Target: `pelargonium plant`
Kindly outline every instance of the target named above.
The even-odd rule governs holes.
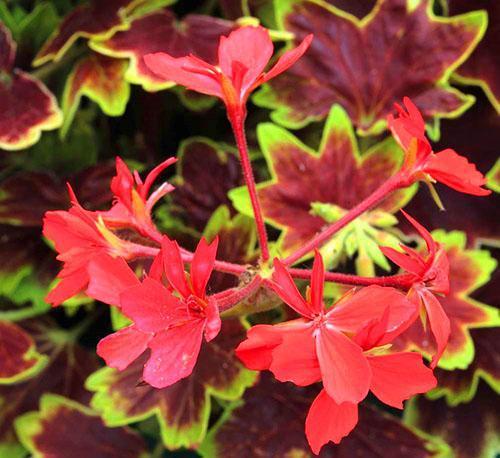
[[[14,37],[23,33],[13,13],[1,28],[2,93],[12,116],[0,116],[0,146],[12,151],[37,143],[43,130],[61,128],[48,149],[79,148],[81,131],[97,111],[79,107],[83,95],[96,102],[107,116],[123,116],[132,84],[143,86],[133,94],[142,111],[135,145],[125,128],[120,141],[125,154],[104,165],[92,160],[75,170],[70,156],[50,170],[74,170],[56,177],[41,168],[46,152],[31,149],[35,160],[23,170],[22,161],[6,161],[0,208],[3,236],[23,257],[12,256],[1,292],[13,304],[0,312],[0,397],[0,455],[13,458],[29,452],[36,456],[143,456],[153,443],[152,457],[183,447],[207,457],[300,456],[370,456],[433,457],[453,449],[457,456],[485,456],[494,449],[495,407],[478,405],[484,432],[476,452],[440,418],[436,402],[453,406],[446,420],[456,422],[471,400],[498,389],[499,370],[491,344],[499,310],[470,297],[491,275],[497,263],[476,240],[493,239],[486,225],[463,213],[466,224],[432,231],[435,219],[461,197],[489,219],[498,186],[498,162],[485,177],[445,131],[438,143],[440,118],[459,117],[474,101],[449,84],[449,75],[474,52],[479,59],[487,15],[483,11],[437,18],[432,1],[379,0],[371,12],[360,12],[362,2],[347,6],[315,0],[275,0],[273,20],[266,16],[270,2],[220,2],[223,18],[190,14],[179,21],[167,2],[142,1],[85,2],[68,13],[32,57],[39,69],[30,74],[16,69]],[[193,109],[192,138],[183,142],[178,156],[164,151],[155,138],[164,111],[158,90],[174,90],[182,102],[168,116],[174,130],[188,120],[180,110]],[[74,63],[63,90],[61,111],[49,89],[53,70]],[[253,136],[256,117],[252,102],[273,110],[272,120],[288,128],[305,128],[293,134],[276,124],[261,123]],[[41,2],[35,9],[44,18],[58,14],[51,2]],[[227,127],[233,135],[215,137],[221,143],[199,136],[208,130],[217,135]],[[290,41],[283,50],[276,50],[273,41]],[[387,42],[398,37],[406,51]],[[443,14],[462,2],[448,1]],[[79,37],[87,40],[88,48],[74,43]],[[466,81],[466,66],[456,81]],[[57,252],[57,267],[47,245]],[[487,95],[495,100],[494,84]]]

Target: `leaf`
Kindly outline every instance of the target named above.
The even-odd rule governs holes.
[[[108,38],[118,31],[127,29],[129,25],[126,20],[128,16],[135,9],[148,0],[108,0],[104,2],[99,0],[91,0],[86,4],[80,5],[73,9],[62,21],[38,53],[33,62],[33,66],[39,66],[47,62],[54,61],[59,61],[78,38],[99,38],[104,39]]]
[[[497,328],[486,328],[482,329],[473,329],[470,333],[474,343],[475,353],[473,361],[466,370],[460,370],[448,371],[440,369],[436,369],[435,374],[438,379],[438,387],[427,395],[431,399],[436,399],[446,395],[446,400],[449,405],[454,406],[464,402],[469,402],[474,398],[481,380],[489,384],[492,389],[500,394],[500,347]]]
[[[62,117],[55,98],[42,82],[27,73],[13,67],[16,51],[16,45],[12,38],[10,31],[0,22],[0,148],[7,150],[19,150],[29,147],[38,141],[42,131],[58,128],[62,122]]]
[[[80,103],[81,97],[85,96],[97,103],[105,114],[109,116],[120,116],[124,113],[130,94],[130,86],[124,79],[127,63],[123,60],[110,58],[97,54],[91,54],[76,63],[66,82],[63,97],[62,105],[64,120],[61,133],[64,138],[70,126]]]
[[[478,288],[488,282],[497,265],[496,261],[487,250],[473,249],[466,249],[466,239],[465,234],[457,231],[447,233],[441,230],[432,232],[433,238],[445,246],[450,265],[450,291],[448,295],[438,299],[450,320],[451,330],[450,338],[446,349],[439,363],[439,367],[447,370],[466,369],[474,358],[474,344],[470,334],[470,329],[499,326],[500,322],[499,314],[497,309],[477,301],[471,297]],[[395,348],[415,348],[429,356],[435,353],[434,341],[423,329],[421,323],[417,321],[402,335],[394,342]]]
[[[13,423],[15,418],[29,411],[37,409],[39,400],[43,394],[48,392],[65,396],[86,404],[90,399],[90,393],[83,388],[84,381],[89,374],[97,369],[98,365],[96,356],[78,345],[75,341],[74,335],[69,334],[55,326],[53,322],[47,318],[39,318],[20,323],[24,330],[29,333],[36,343],[37,351],[49,358],[46,366],[35,376],[26,381],[11,385],[0,386],[0,442],[4,447],[9,444],[13,448],[16,442],[13,433]]]
[[[15,324],[4,321],[0,321],[0,385],[6,385],[21,382],[35,375],[41,371],[47,362],[48,357],[37,352],[33,339],[21,328]]]
[[[494,166],[491,169],[486,176],[487,180],[487,186],[491,189],[497,193],[500,193],[500,159],[498,159]]]
[[[39,411],[29,412],[18,418],[15,423],[16,431],[23,444],[34,456],[50,458],[79,457],[111,458],[118,456],[125,458],[143,457],[147,449],[144,441],[139,434],[128,428],[109,428],[105,426],[99,416],[88,408],[76,402],[57,395],[47,394],[41,397]]]
[[[343,214],[369,195],[399,168],[402,161],[402,151],[390,140],[377,144],[361,156],[347,113],[337,104],[332,109],[327,120],[318,153],[311,149],[286,130],[270,123],[260,124],[257,131],[260,146],[271,174],[271,180],[258,184],[258,194],[266,222],[282,230],[280,250],[283,256],[295,250],[321,230],[332,217],[331,209],[335,208],[337,215]],[[403,206],[412,196],[416,187],[395,193],[364,218],[367,222],[381,212],[393,213]],[[322,251],[335,265],[345,253],[345,239],[354,226],[347,232],[340,232]],[[252,215],[247,190],[238,187],[229,194],[236,208],[243,213]],[[326,210],[325,205],[330,210],[321,217],[316,215],[320,209]]]
[[[345,108],[360,134],[368,135],[379,133],[386,127],[385,116],[392,111],[394,102],[400,102],[404,96],[410,96],[427,119],[458,116],[473,103],[474,99],[449,86],[448,77],[470,54],[484,34],[488,19],[483,11],[450,18],[436,17],[432,11],[432,1],[420,0],[379,0],[370,14],[361,20],[321,0],[285,0],[276,3],[276,15],[280,27],[295,34],[298,43],[307,33],[314,33],[315,37],[309,50],[288,72],[275,79],[255,96],[255,103],[273,109],[272,120],[290,128],[299,128],[310,122],[326,117],[332,104],[339,103]]]
[[[224,400],[236,400],[255,379],[255,373],[243,368],[233,353],[234,348],[244,337],[244,328],[238,320],[223,320],[223,326],[220,335],[209,343],[204,343],[199,358],[192,375],[167,388],[157,389],[141,383],[144,359],[140,359],[121,372],[110,368],[104,368],[91,375],[87,381],[86,387],[95,392],[91,404],[94,409],[100,412],[105,423],[109,426],[122,426],[144,420],[155,415],[160,426],[162,440],[166,447],[173,449],[181,447],[191,447],[199,443],[205,436],[211,409],[211,396]]]
[[[248,264],[257,259],[257,254],[255,249],[256,239],[256,234],[254,221],[249,217],[240,214],[231,219],[230,211],[227,206],[220,206],[213,214],[206,226],[203,235],[210,243],[217,235],[219,239],[217,253],[217,257],[226,261],[241,264]],[[238,277],[220,272],[213,272],[208,285],[208,290],[210,293],[219,292],[238,285]]]
[[[453,408],[447,406],[444,400],[430,401],[423,396],[416,398],[410,402],[405,413],[405,423],[417,427],[434,436],[438,436],[447,442],[452,448],[454,458],[495,458],[500,452],[500,443],[498,433],[500,429],[500,423],[498,413],[500,409],[500,398],[483,383],[481,383],[477,393],[472,401]]]
[[[470,56],[458,69],[454,74],[454,78],[460,83],[477,85],[481,87],[496,110],[500,115],[500,68],[497,57],[500,52],[500,46],[498,38],[498,34],[500,30],[500,3],[486,0],[475,1],[473,5],[466,0],[447,0],[447,6],[449,14],[459,14],[468,13],[471,8],[487,10],[488,16],[488,27],[484,37]]]
[[[215,63],[220,35],[227,35],[233,28],[232,22],[208,16],[196,15],[187,15],[180,22],[170,10],[161,10],[137,19],[132,22],[129,29],[115,34],[109,38],[99,40],[95,39],[90,42],[90,46],[93,50],[108,56],[129,59],[130,63],[125,77],[130,83],[142,85],[146,91],[157,91],[175,86],[173,82],[165,81],[155,75],[145,64],[143,60],[144,55],[155,52],[164,52],[176,57],[181,57],[192,53],[203,60]]]
[[[172,193],[173,203],[173,214],[179,217],[189,226],[201,232],[216,209],[221,205],[226,205],[234,213],[231,203],[227,195],[229,190],[243,183],[243,179],[238,159],[231,149],[202,137],[195,137],[183,141],[178,152],[177,172],[173,182],[177,189]]]
[[[312,457],[304,432],[305,417],[314,398],[319,391],[318,386],[298,387],[290,383],[279,383],[266,374],[262,374],[258,384],[246,392],[242,403],[233,406],[212,429],[200,449],[202,456],[208,458],[223,456],[225,458],[252,458],[256,456],[283,457]],[[326,458],[356,457],[371,458],[387,457],[410,458],[438,457],[447,447],[437,439],[425,439],[415,430],[407,428],[395,417],[382,413],[367,405],[362,404],[359,411],[359,423],[352,433],[336,446],[326,445],[319,456]]]

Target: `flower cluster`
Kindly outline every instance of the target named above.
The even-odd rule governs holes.
[[[157,77],[224,100],[234,132],[259,236],[261,255],[256,265],[242,265],[216,259],[218,238],[209,243],[202,237],[194,253],[180,246],[157,229],[152,212],[154,205],[175,188],[166,181],[152,191],[156,178],[176,159],[168,159],[152,170],[143,181],[137,172],[132,172],[120,158],[116,158],[116,175],[110,183],[115,202],[109,210],[91,211],[82,208],[70,187],[72,207],[67,211],[47,212],[44,223],[44,235],[53,242],[63,267],[58,276],[60,281],[46,299],[55,306],[81,292],[100,301],[117,307],[132,323],[99,341],[97,352],[110,367],[123,370],[144,353],[149,352],[142,379],[155,388],[166,388],[193,373],[202,345],[208,345],[221,331],[221,313],[234,308],[244,317],[252,313],[252,294],[259,288],[265,288],[283,301],[296,318],[276,324],[258,324],[248,329],[247,338],[236,347],[236,354],[248,368],[259,371],[270,370],[278,381],[289,381],[300,386],[321,384],[322,389],[310,407],[305,424],[306,435],[314,454],[330,441],[338,443],[356,426],[359,405],[371,391],[382,403],[399,409],[413,395],[426,392],[437,385],[432,372],[445,350],[450,334],[450,322],[439,301],[449,290],[449,262],[444,248],[413,218],[403,213],[427,245],[426,253],[401,244],[400,250],[381,246],[383,254],[402,269],[402,273],[386,278],[347,276],[325,271],[323,258],[317,249],[348,224],[396,191],[407,187],[418,181],[439,182],[464,193],[486,196],[485,179],[472,164],[449,148],[435,154],[425,135],[425,125],[422,115],[409,99],[404,100],[406,111],[399,107],[397,116],[388,116],[388,126],[405,153],[405,160],[400,170],[373,193],[286,258],[270,259],[265,228],[259,204],[244,135],[244,122],[248,97],[255,88],[288,69],[305,53],[313,39],[308,35],[296,48],[284,52],[270,70],[264,71],[272,56],[273,46],[267,29],[247,25],[220,39],[217,65],[210,64],[193,55],[176,58],[162,52],[145,56],[145,63]],[[393,350],[392,342],[418,320],[432,333],[437,349],[428,368],[419,353]],[[206,287],[214,269],[240,278],[239,286],[214,294]],[[324,281],[343,282],[354,287],[332,304],[325,304]],[[293,269],[292,265],[316,249],[312,269]],[[304,296],[294,281],[306,277],[311,279]]]

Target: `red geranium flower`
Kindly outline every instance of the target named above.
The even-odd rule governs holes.
[[[279,381],[291,381],[300,386],[322,381],[324,388],[313,404],[306,421],[306,433],[313,452],[318,453],[322,445],[330,440],[337,443],[357,424],[357,403],[364,399],[370,389],[382,400],[391,405],[401,407],[402,401],[415,393],[426,391],[434,386],[435,382],[431,372],[422,363],[422,358],[418,354],[402,353],[390,355],[380,355],[368,353],[372,348],[386,345],[407,328],[416,318],[416,306],[409,302],[403,294],[392,288],[371,286],[358,291],[351,291],[327,311],[323,301],[324,268],[321,256],[316,252],[311,283],[305,300],[301,295],[287,270],[279,261],[275,259],[274,289],[281,299],[301,315],[299,319],[275,325],[256,325],[248,331],[247,339],[239,345],[236,351],[241,360],[252,370],[271,370]]]
[[[245,26],[231,32],[228,37],[221,36],[218,51],[218,65],[212,65],[192,55],[179,58],[175,58],[165,53],[157,53],[144,56],[144,60],[149,69],[160,77],[201,93],[218,97],[223,100],[229,111],[236,110],[243,110],[247,99],[251,92],[261,85],[285,71],[290,67],[302,56],[309,46],[312,40],[312,35],[307,36],[298,47],[284,53],[277,62],[268,72],[263,72],[273,53],[273,45],[268,32],[264,27]]]
[[[106,253],[113,257],[121,257],[125,259],[133,258],[139,247],[134,243],[120,239],[107,227],[99,212],[88,211],[81,207],[70,186],[68,186],[72,205],[69,211],[50,211],[45,214],[43,222],[43,235],[53,242],[58,253],[57,259],[63,262],[64,266],[57,277],[62,279],[53,290],[46,296],[46,301],[55,306],[61,303],[85,289],[89,280],[87,269],[88,263],[96,256],[102,253]]]
[[[418,308],[425,311],[436,342],[437,350],[431,362],[431,367],[435,368],[448,343],[450,332],[450,322],[435,294],[447,295],[449,291],[449,262],[446,252],[443,247],[434,240],[429,232],[406,212],[402,211],[405,216],[423,238],[426,244],[428,252],[425,256],[408,247],[401,245],[405,253],[401,253],[389,247],[380,247],[383,253],[396,264],[410,274],[413,285],[408,293],[408,298],[416,304]]]
[[[104,220],[112,226],[116,227],[131,226],[138,230],[142,235],[149,236],[153,235],[155,239],[161,238],[161,234],[157,230],[151,219],[151,212],[154,206],[161,198],[174,189],[172,185],[167,182],[162,183],[156,190],[149,195],[150,190],[152,185],[161,172],[169,166],[176,162],[177,158],[169,158],[154,168],[147,176],[145,181],[143,182],[137,171],[132,172],[121,158],[116,157],[116,175],[111,182],[111,189],[114,195],[115,202],[112,208],[108,211],[102,213]]]
[[[471,163],[464,157],[459,155],[452,149],[445,149],[435,154],[425,134],[425,124],[421,113],[407,96],[403,101],[407,112],[397,103],[398,116],[388,115],[388,125],[394,137],[406,152],[406,156],[402,171],[407,177],[409,185],[418,180],[430,181],[429,179],[440,182],[460,192],[481,196],[491,194],[490,190],[481,188],[486,182],[485,177],[477,170],[475,165]]]
[[[165,237],[162,243],[161,254],[156,258],[149,275],[139,282],[125,261],[104,256],[95,259],[89,266],[89,270],[92,274],[87,294],[99,300],[118,305],[124,314],[134,321],[132,325],[106,337],[99,342],[97,352],[106,362],[108,366],[123,370],[148,348],[152,351],[144,369],[143,376],[145,381],[156,388],[163,388],[171,385],[191,374],[200,350],[203,334],[207,342],[213,339],[219,332],[221,323],[217,304],[214,299],[206,294],[206,286],[213,269],[217,247],[217,239],[209,245],[202,237],[192,260],[190,275],[185,272],[180,250],[177,243]],[[165,287],[161,280],[164,273],[169,285]],[[163,269],[159,270],[158,262],[162,264]]]

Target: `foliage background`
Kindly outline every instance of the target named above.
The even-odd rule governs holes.
[[[220,343],[228,361],[205,356],[205,373],[195,374],[189,384],[174,391],[136,388],[133,369],[121,380],[98,361],[94,350],[98,340],[120,325],[120,315],[81,296],[52,311],[43,299],[58,269],[54,254],[40,233],[44,211],[69,207],[64,182],[71,181],[85,208],[98,209],[110,204],[109,182],[114,173],[113,159],[118,154],[139,170],[148,170],[169,156],[177,155],[181,161],[170,179],[178,188],[157,208],[156,221],[161,229],[192,249],[201,234],[221,234],[227,260],[248,262],[254,254],[255,240],[251,222],[237,198],[235,207],[226,193],[242,184],[231,133],[222,105],[210,99],[158,83],[140,67],[141,53],[178,46],[177,52],[193,50],[213,54],[219,36],[235,26],[234,20],[251,14],[275,31],[292,27],[278,15],[303,4],[292,0],[216,1],[114,1],[104,2],[0,0],[0,19],[18,46],[13,68],[8,65],[8,45],[0,45],[0,296],[0,456],[55,456],[193,456],[179,447],[198,448],[202,456],[309,456],[301,425],[314,388],[298,389],[241,371],[231,352],[244,330],[234,330],[233,341]],[[455,296],[446,304],[453,320],[454,349],[438,370],[439,389],[408,403],[402,419],[397,411],[383,413],[373,400],[366,402],[358,429],[338,447],[326,447],[321,456],[419,456],[493,457],[499,452],[498,397],[500,373],[498,338],[499,275],[496,266],[500,254],[498,217],[500,113],[500,5],[496,0],[408,2],[408,11],[429,8],[441,18],[483,8],[489,16],[478,42],[453,65],[438,35],[419,36],[418,30],[404,29],[401,48],[386,61],[383,78],[378,74],[363,75],[368,90],[356,80],[336,81],[345,68],[383,52],[384,42],[375,40],[398,22],[397,8],[386,13],[384,25],[363,50],[347,31],[335,36],[333,26],[346,14],[316,2],[308,20],[298,25],[330,40],[312,59],[258,93],[249,107],[247,130],[258,181],[271,179],[269,168],[274,158],[264,157],[257,125],[274,121],[315,151],[319,146],[325,118],[334,102],[344,106],[355,127],[361,156],[388,136],[379,122],[386,115],[375,102],[372,112],[357,112],[355,103],[377,94],[388,107],[406,95],[422,99],[437,149],[451,147],[467,156],[488,178],[493,194],[484,200],[438,188],[447,212],[435,208],[426,189],[421,189],[405,208],[428,228],[437,229],[450,248]],[[332,0],[328,3],[361,18],[370,12],[375,2],[367,0]],[[159,20],[122,45],[141,20],[155,13]],[[19,378],[2,377],[8,363],[28,365]],[[363,268],[352,253],[336,268],[347,272]],[[454,41],[466,40],[474,25],[465,22],[453,31]],[[12,362],[9,355],[17,346],[24,346],[25,360]],[[279,308],[250,319],[269,322],[279,316]],[[57,26],[81,32],[71,45]],[[56,53],[49,52],[46,44],[54,35],[63,42]],[[437,94],[432,85],[450,88],[457,100]],[[444,66],[433,82],[429,75],[436,59]],[[54,101],[39,95],[41,82],[55,97]],[[286,44],[287,33],[275,33],[277,47]],[[334,181],[350,171],[341,169],[346,157],[332,176]],[[409,228],[401,226],[398,238],[410,237]],[[374,258],[368,268],[385,273]],[[216,278],[211,288],[219,288],[228,278]],[[194,19],[188,14],[199,14],[222,19]],[[353,190],[366,177],[351,177]],[[235,369],[231,377],[223,377],[226,367]],[[378,4],[401,4],[405,1],[387,0]],[[19,71],[26,72],[33,83],[28,84]],[[343,187],[350,200],[358,195]],[[276,240],[281,232],[275,223],[273,231]],[[179,396],[191,401],[178,406]],[[429,72],[422,83],[421,68]],[[418,12],[424,23],[430,16]]]

